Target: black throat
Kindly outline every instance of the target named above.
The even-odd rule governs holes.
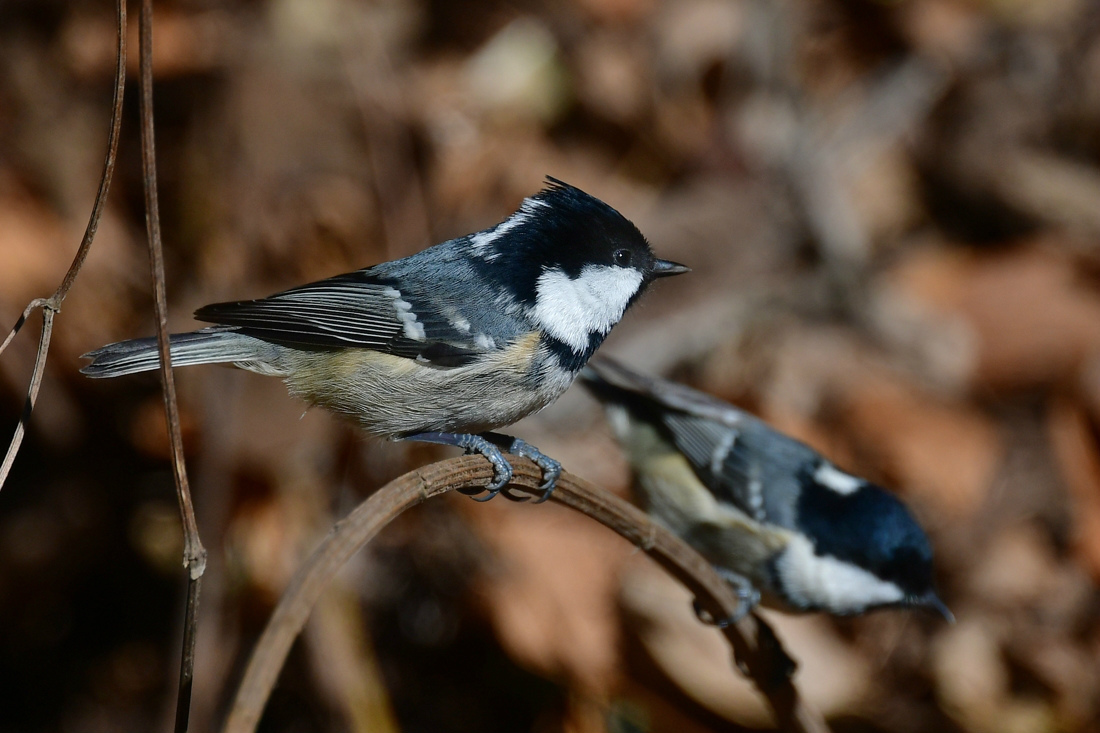
[[[605,335],[597,332],[590,332],[587,345],[582,352],[575,352],[571,346],[560,340],[543,332],[541,336],[541,344],[557,362],[560,367],[574,374],[580,371],[605,339]]]

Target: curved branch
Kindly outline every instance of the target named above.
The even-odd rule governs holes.
[[[492,478],[492,466],[480,456],[466,456],[433,464],[401,476],[374,493],[334,527],[296,574],[284,593],[253,652],[225,726],[225,733],[248,733],[254,731],[291,647],[306,621],[313,606],[344,563],[398,515],[427,499],[457,489],[482,487]],[[551,499],[595,519],[635,544],[696,595],[701,606],[716,618],[732,617],[739,603],[734,591],[699,554],[632,505],[568,473],[563,473]],[[795,666],[768,625],[752,613],[742,621],[723,630],[734,651],[738,665],[770,702],[780,730],[824,733],[828,730],[822,718],[801,701],[791,679]],[[541,471],[528,460],[509,456],[515,472],[511,486],[519,491],[540,495]]]
[[[40,388],[52,334],[53,320],[82,267],[95,237],[113,176],[116,162],[124,95],[126,67],[126,0],[116,0],[117,46],[112,112],[106,157],[97,192],[84,236],[71,264],[57,289],[48,299],[36,298],[30,302],[0,345],[0,355],[4,352],[34,310],[41,308],[43,312],[43,326],[22,414],[0,467],[0,489],[4,485],[20,446]]]

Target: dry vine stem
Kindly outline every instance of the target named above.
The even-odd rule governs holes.
[[[183,733],[188,729],[201,580],[206,564],[206,553],[199,536],[186,472],[174,380],[171,368],[169,336],[167,330],[167,301],[158,205],[152,89],[152,0],[142,0],[140,16],[140,84],[141,140],[146,223],[154,301],[161,382],[169,433],[175,486],[185,535],[184,564],[188,571],[188,588],[185,613],[175,721],[175,733]]]
[[[125,0],[118,0],[116,4],[117,36],[117,48],[111,121],[105,162],[87,227],[77,253],[57,290],[48,298],[36,298],[29,303],[0,346],[1,355],[35,310],[41,309],[43,313],[43,324],[23,412],[17,425],[8,449],[0,466],[0,489],[4,485],[20,447],[40,388],[52,334],[53,321],[84,263],[96,234],[115,166],[121,121],[126,64],[126,11]]]
[[[399,514],[425,500],[455,489],[483,487],[493,475],[491,465],[481,456],[469,456],[440,462],[406,474],[383,487],[338,523],[295,575],[278,604],[251,657],[226,724],[225,733],[250,733],[255,729],[292,644],[303,627],[314,604],[344,563]],[[739,607],[735,593],[702,557],[635,507],[565,472],[560,478],[552,499],[597,520],[639,547],[696,595],[702,606],[716,618],[727,618]],[[799,698],[791,679],[794,665],[767,624],[752,614],[737,624],[723,629],[741,668],[749,675],[772,707],[780,731],[828,733],[822,718]],[[511,487],[532,494],[540,493],[541,472],[531,461],[509,456],[515,471]]]

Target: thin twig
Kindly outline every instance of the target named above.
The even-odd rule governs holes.
[[[9,332],[4,341],[0,345],[0,354],[2,354],[23,326],[31,314],[36,310],[40,308],[44,308],[50,301],[49,299],[40,298],[36,298],[28,304],[14,326]]]
[[[483,457],[469,456],[436,463],[401,476],[372,495],[336,525],[296,574],[284,593],[253,652],[225,726],[225,733],[248,733],[254,731],[291,646],[302,629],[313,605],[345,562],[402,512],[432,497],[457,489],[483,486],[492,476],[492,467]],[[729,618],[740,604],[734,591],[699,554],[636,508],[568,473],[561,475],[552,498],[604,524],[640,548],[696,595],[703,608],[715,618]],[[737,624],[723,630],[733,649],[739,667],[749,675],[773,708],[780,731],[827,733],[823,719],[800,699],[791,679],[795,666],[766,622],[751,614]],[[533,494],[540,493],[541,471],[530,461],[511,457],[515,471],[512,487]]]
[[[51,339],[53,322],[56,311],[48,305],[43,305],[42,309],[43,313],[43,323],[37,352],[25,402],[23,411],[18,422],[9,448],[0,467],[0,486],[1,488],[10,471],[25,433],[25,429],[36,401],[43,377],[49,344]]]
[[[0,346],[0,355],[4,352],[34,310],[41,308],[43,312],[43,324],[37,353],[22,414],[0,468],[0,489],[4,485],[19,449],[40,388],[52,334],[53,321],[84,263],[96,234],[115,169],[124,95],[126,62],[126,0],[116,0],[117,38],[116,62],[111,121],[105,161],[94,203],[82,241],[69,268],[55,292],[48,299],[36,298],[30,302]]]
[[[177,691],[177,702],[174,729],[175,733],[184,733],[189,728],[190,708],[193,687],[199,604],[202,582],[201,574],[196,577],[189,576],[184,621],[179,680]],[[202,560],[205,564],[205,550]]]
[[[141,139],[146,221],[154,299],[161,380],[169,433],[175,483],[185,537],[183,565],[188,569],[188,592],[186,605],[175,723],[176,733],[184,733],[188,727],[193,677],[197,618],[202,576],[206,566],[206,552],[200,540],[186,473],[174,379],[171,367],[170,342],[167,327],[167,302],[156,177],[156,162],[152,94],[152,0],[142,0],[140,16],[140,85]]]
[[[205,563],[205,552],[200,541],[188,484],[184,459],[174,378],[171,369],[170,342],[167,330],[167,302],[157,188],[155,143],[152,101],[152,19],[151,0],[142,0],[140,23],[141,140],[147,228],[161,376],[171,444],[174,474],[185,534],[185,566],[190,569],[192,577],[201,576]]]

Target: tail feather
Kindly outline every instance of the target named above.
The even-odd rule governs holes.
[[[270,358],[270,345],[257,339],[231,330],[217,329],[205,329],[194,332],[170,335],[171,358],[173,366],[235,362],[264,361]],[[79,370],[91,378],[107,378],[127,375],[157,369],[160,362],[156,338],[141,338],[110,344],[85,354],[81,358],[89,358],[93,361]]]

